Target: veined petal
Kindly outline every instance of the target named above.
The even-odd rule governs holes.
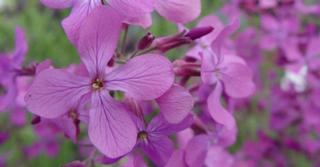
[[[32,113],[42,117],[49,118],[55,118],[67,112],[72,108],[78,105],[81,98],[86,94],[90,92],[90,80],[86,78],[79,77],[65,71],[66,70],[52,69],[46,69],[37,75],[25,96],[25,100],[28,108]]]
[[[131,151],[136,143],[137,135],[137,130],[134,123],[127,112],[124,106],[120,103],[116,101],[111,98],[106,90],[102,91],[97,91],[93,93],[92,98],[92,107],[90,111],[89,122],[89,136],[91,141],[96,147],[100,151],[105,155],[110,158],[116,158],[121,156]]]
[[[226,66],[224,70],[221,71],[221,80],[223,81],[225,88],[226,93],[230,96],[236,98],[241,98],[250,96],[254,92],[255,88],[255,86],[252,80],[252,73],[250,68],[245,65],[238,63],[231,63]]]
[[[168,122],[173,123],[178,123],[182,121],[191,111],[193,106],[193,98],[189,92],[184,88],[178,85],[174,85],[165,93],[157,99],[156,100],[160,108],[161,113],[162,113]]]
[[[215,89],[211,93],[208,98],[207,100],[209,112],[212,117],[216,122],[225,126],[229,129],[232,129],[236,127],[236,123],[234,118],[231,113],[226,110],[221,104],[220,100],[222,92],[222,87],[221,83],[218,82],[216,85]]]
[[[165,164],[169,159],[173,151],[173,144],[171,140],[166,136],[153,136],[152,134],[148,136],[148,144],[143,143],[142,146],[143,150],[145,151],[147,156],[155,163],[160,166],[164,166]]]
[[[201,0],[158,0],[155,6],[160,15],[173,22],[178,23],[186,23],[191,21],[195,19],[200,15],[201,9]]]
[[[177,124],[172,124],[166,121],[166,120],[161,114],[158,115],[152,119],[152,121],[148,124],[147,131],[148,132],[153,134],[166,135],[170,135],[174,133],[176,133],[185,129],[189,127],[194,121],[193,116],[190,114],[183,120],[179,123]]]
[[[97,6],[101,5],[101,0],[77,0],[73,5],[72,11],[70,15],[62,21],[62,25],[66,34],[68,38],[72,44],[77,45],[78,43],[80,27],[81,27],[83,23],[91,13]],[[100,17],[103,18],[107,18],[105,17]],[[52,1],[54,0],[50,0]]]
[[[129,96],[139,100],[151,100],[156,98],[160,96],[166,92],[173,84],[174,76],[171,62],[166,58],[160,55],[152,54],[148,54],[140,56],[134,58],[129,61],[124,65],[110,72],[106,77],[106,85],[107,89],[116,90],[120,90],[126,92]]]
[[[72,6],[74,0],[40,0],[41,3],[46,6],[50,8],[56,9],[60,9],[67,8]]]
[[[152,24],[152,15],[150,14],[144,14],[146,15],[142,15],[138,17],[134,17],[125,19],[124,22],[131,25],[135,25],[140,26],[144,28],[147,28],[151,26]]]
[[[147,14],[149,14],[153,11],[154,7],[155,0],[108,0],[108,4],[118,12],[127,17],[127,18],[138,17]]]
[[[90,16],[87,17],[85,22],[84,22],[80,31],[80,36],[78,46],[78,50],[80,54],[82,61],[86,66],[88,70],[90,76],[104,75],[106,68],[107,64],[114,54],[122,26],[122,19],[112,8],[104,6],[100,6],[95,9]]]

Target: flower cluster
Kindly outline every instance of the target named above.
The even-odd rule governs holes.
[[[37,138],[31,145],[22,146],[23,151],[30,159],[44,152],[51,157],[59,153],[59,142],[61,134],[75,145],[79,151],[80,158],[62,166],[67,167],[92,167],[98,164],[109,164],[138,167],[147,166],[183,167],[214,166],[232,167],[253,166],[290,166],[294,163],[289,161],[291,152],[304,154],[315,165],[320,165],[318,157],[320,150],[320,106],[318,102],[320,79],[320,47],[319,26],[310,18],[320,16],[320,5],[307,6],[300,0],[279,1],[275,0],[233,0],[225,5],[215,13],[200,18],[202,0],[40,0],[47,8],[58,9],[71,8],[71,12],[62,22],[62,26],[69,41],[77,51],[81,62],[64,68],[56,68],[49,59],[39,63],[23,64],[28,47],[22,28],[16,28],[15,48],[13,52],[0,55],[0,112],[9,112],[12,126],[5,127],[6,131],[0,132],[0,145],[10,139],[10,129],[14,127],[31,126]],[[165,20],[177,25],[177,32],[168,36],[158,37],[147,31],[152,25],[152,17],[156,13]],[[251,115],[258,115],[258,130],[253,130],[254,138],[237,139],[239,132],[247,133],[245,125]],[[145,30],[145,35],[133,40],[135,47],[128,50],[127,42],[128,32],[133,27],[138,27]],[[27,118],[25,111],[33,113],[31,124],[26,123]],[[174,59],[168,59],[168,51],[181,55]],[[196,27],[188,28],[187,24],[198,19]],[[0,164],[6,159],[9,155],[0,155]],[[184,45],[185,51],[176,50]]]

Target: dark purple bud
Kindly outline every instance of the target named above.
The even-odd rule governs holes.
[[[143,50],[147,48],[151,45],[155,38],[149,31],[146,35],[141,38],[138,44],[137,49],[139,50]]]
[[[188,56],[183,59],[187,62],[196,62],[198,60],[192,57],[191,57]]]
[[[214,28],[210,26],[206,26],[208,27],[201,27],[192,29],[184,36],[191,38],[193,40],[200,38],[210,33],[214,30]]]
[[[34,125],[35,125],[41,122],[41,117],[37,116],[36,116],[32,119],[31,124]]]

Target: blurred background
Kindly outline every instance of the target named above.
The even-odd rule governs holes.
[[[69,9],[63,10],[53,10],[45,7],[39,3],[39,0],[0,0],[0,52],[9,52],[14,46],[14,30],[16,26],[22,27],[25,31],[29,46],[26,64],[35,61],[42,61],[46,59],[52,59],[55,66],[60,67],[64,67],[70,64],[80,62],[75,48],[70,43],[64,33],[60,24],[62,19],[69,15]],[[31,146],[37,139],[31,124],[31,115],[27,114],[26,126],[20,127],[8,127],[8,121],[10,118],[10,113],[0,113],[0,133],[5,130],[10,132],[10,138],[5,143],[0,145],[0,160],[5,159],[8,167],[21,167],[25,166],[32,167],[56,167],[79,158],[77,147],[71,141],[63,139],[63,135],[60,135],[59,146],[47,144],[50,153],[33,154],[34,148],[26,149],[25,146]],[[259,108],[258,99],[265,98],[267,102],[272,100],[272,95],[269,90],[272,81],[269,80],[269,71],[274,70],[279,74],[284,73],[276,68],[270,58],[262,57],[261,72],[261,78],[264,87],[258,92],[256,96],[251,99],[250,110],[244,109],[236,113],[239,130],[237,142],[230,149],[231,152],[235,152],[240,149],[245,140],[257,140],[257,131],[262,130],[266,132],[271,136],[277,136],[270,129],[270,112],[262,112],[266,109]],[[164,20],[156,14],[154,14],[153,25],[150,30],[155,36],[168,35],[176,32],[176,26]],[[315,165],[308,160],[307,156],[297,151],[289,151],[284,153],[288,158],[293,166],[300,167],[311,167]],[[227,2],[223,0],[202,0],[202,17],[215,12],[218,16],[217,10]],[[131,28],[129,34],[129,51],[131,41],[133,47],[134,42],[147,31],[137,28]],[[259,25],[260,19],[258,15],[252,14],[250,20],[242,20],[242,27],[246,27],[249,24],[253,26]],[[171,58],[176,58],[182,55],[184,48],[180,50],[168,53]],[[304,18],[319,26],[320,22],[320,17]],[[309,0],[304,2],[310,4],[319,3],[317,0]],[[196,25],[197,21],[189,24],[188,27]],[[0,135],[0,141],[2,136]]]

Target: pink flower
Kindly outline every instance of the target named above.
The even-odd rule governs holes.
[[[128,114],[127,108],[121,103],[113,99],[109,94],[108,90],[119,90],[138,100],[151,100],[160,96],[164,93],[172,86],[174,77],[171,62],[167,59],[160,55],[152,54],[148,54],[136,57],[130,60],[124,65],[114,69],[107,73],[106,68],[107,64],[112,57],[117,44],[121,28],[123,18],[117,14],[111,7],[99,6],[87,18],[83,24],[80,33],[78,48],[82,62],[86,66],[89,76],[77,76],[63,69],[47,69],[41,72],[35,79],[25,98],[29,110],[35,114],[47,118],[56,118],[65,114],[70,110],[78,106],[82,99],[87,98],[89,99],[91,106],[89,114],[89,123],[88,132],[91,141],[102,153],[111,158],[116,158],[129,152],[135,146],[137,130],[133,122]]]

